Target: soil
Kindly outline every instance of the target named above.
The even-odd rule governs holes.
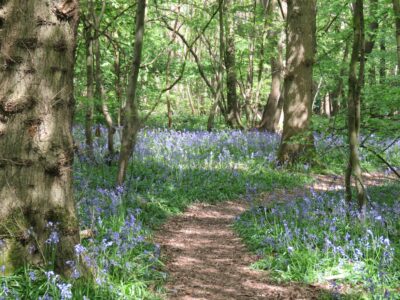
[[[168,276],[166,298],[187,300],[192,299],[222,300],[237,299],[319,299],[320,292],[330,287],[297,284],[279,285],[272,283],[268,278],[268,272],[251,269],[250,265],[257,260],[257,256],[249,252],[246,247],[232,229],[232,225],[236,217],[246,210],[249,206],[248,202],[239,200],[219,203],[215,205],[207,204],[194,204],[184,213],[167,221],[155,237],[155,242],[160,244],[162,256]],[[318,175],[313,185],[314,189],[322,191],[326,190],[343,188],[343,178],[324,175]],[[289,190],[277,190],[265,196],[262,202],[287,200],[304,195],[310,187],[299,189]],[[365,175],[366,185],[378,185],[389,179],[385,176],[380,174]]]

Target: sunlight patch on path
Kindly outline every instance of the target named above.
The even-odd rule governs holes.
[[[268,282],[265,272],[261,272],[249,269],[249,265],[258,258],[254,255],[250,254],[240,240],[231,229],[235,217],[245,211],[247,207],[245,203],[237,202],[225,202],[217,205],[197,204],[191,207],[182,215],[172,219],[164,225],[155,240],[161,245],[162,254],[166,262],[166,270],[170,276],[167,286],[167,299],[217,299],[306,299],[313,299],[311,288],[292,286],[277,286]]]
[[[203,299],[207,300],[250,299],[318,299],[320,291],[327,287],[319,286],[311,286],[291,284],[277,285],[270,282],[267,277],[268,273],[250,269],[250,265],[257,260],[257,256],[249,252],[231,227],[236,217],[249,208],[249,203],[242,201],[228,201],[216,205],[204,204],[196,204],[190,207],[184,214],[170,219],[159,231],[154,241],[160,244],[162,256],[166,264],[166,270],[168,274],[167,291],[167,299],[193,300]],[[309,193],[310,186],[291,190],[276,190],[265,195],[260,204],[264,204],[272,201],[286,201],[304,196]],[[317,175],[312,186],[316,191],[322,191],[343,189],[343,176]],[[364,176],[366,185],[381,185],[388,180],[387,176],[376,174]]]

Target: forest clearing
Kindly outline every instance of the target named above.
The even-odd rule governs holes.
[[[400,0],[173,0],[169,1],[153,0],[0,0],[0,299],[161,299],[400,299]]]

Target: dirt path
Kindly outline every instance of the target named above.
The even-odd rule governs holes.
[[[180,299],[184,300],[195,299],[220,300],[237,299],[318,299],[318,288],[311,286],[285,285],[278,286],[268,282],[267,273],[249,269],[250,264],[256,261],[257,257],[249,252],[231,228],[236,216],[240,215],[248,207],[248,203],[239,201],[235,202],[224,202],[216,205],[202,204],[196,204],[192,206],[183,214],[168,221],[159,231],[154,241],[160,244],[162,256],[166,264],[166,270],[169,275],[169,279],[166,287],[168,299]],[[318,176],[313,188],[321,190],[340,188],[342,179],[329,176]],[[276,191],[267,195],[265,202],[281,198],[280,194],[284,193],[285,199],[301,196],[308,189],[302,188],[290,192],[286,191]],[[373,177],[372,184],[379,184],[386,179]]]
[[[249,265],[257,259],[254,255],[250,254],[231,228],[234,218],[246,209],[246,204],[239,202],[225,202],[217,205],[197,204],[193,206],[182,215],[169,221],[161,230],[157,240],[161,247],[162,254],[167,259],[167,271],[170,276],[167,286],[168,294],[168,299],[251,299],[311,299],[302,297],[305,291],[297,287],[282,287],[269,284],[265,273],[249,269]]]

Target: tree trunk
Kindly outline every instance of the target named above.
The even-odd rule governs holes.
[[[73,141],[71,131],[74,106],[73,89],[73,74],[76,30],[78,21],[78,2],[74,0],[53,2],[51,6],[47,1],[31,0],[11,0],[0,2],[2,13],[2,26],[0,32],[0,94],[0,221],[0,239],[6,243],[6,247],[0,247],[0,265],[6,265],[7,270],[11,271],[27,263],[47,267],[52,263],[47,255],[50,249],[56,249],[54,265],[58,272],[64,274],[70,273],[66,261],[74,259],[74,247],[79,241],[79,229],[75,211],[72,186]],[[54,237],[48,244],[50,230],[55,230],[57,226],[58,240]],[[54,224],[53,228],[49,225],[50,221]]]
[[[344,82],[343,78],[345,75],[346,70],[345,65],[348,58],[349,50],[349,44],[346,40],[345,44],[345,48],[342,61],[342,65],[340,71],[336,88],[331,94],[330,96],[332,104],[332,115],[336,115],[338,113],[341,106],[340,100],[343,95],[343,92]]]
[[[103,82],[101,66],[101,58],[100,39],[99,41],[100,33],[100,24],[104,14],[106,2],[103,0],[102,3],[102,10],[100,14],[96,16],[94,5],[91,0],[91,7],[92,11],[91,13],[93,21],[94,30],[93,47],[94,54],[95,60],[95,69],[94,76],[96,85],[95,88],[95,98],[97,102],[97,110],[102,113],[106,122],[107,128],[108,153],[107,156],[112,159],[114,152],[114,136],[115,130],[113,120],[106,102],[104,89]]]
[[[169,90],[167,91],[166,92],[167,112],[168,120],[168,128],[172,128],[172,114],[173,116],[172,105],[170,95],[170,90]],[[168,51],[166,69],[166,85],[168,88],[169,84],[170,69],[171,61],[174,56],[174,52],[172,49]],[[178,25],[178,19],[180,10],[180,6],[178,5],[176,9],[174,10],[178,15],[174,22],[172,34],[171,32],[171,43],[175,42],[176,36],[176,32]]]
[[[93,55],[93,47],[92,40],[93,36],[90,24],[85,23],[84,27],[85,35],[86,59],[86,75],[87,81],[86,88],[87,92],[86,99],[87,97],[85,120],[85,133],[86,151],[89,158],[94,161],[93,135],[92,133],[93,125],[94,103],[94,88]]]
[[[364,53],[367,60],[367,57],[370,61],[368,73],[368,77],[370,84],[375,85],[377,81],[376,78],[376,63],[373,57],[369,58],[369,54],[371,54],[374,48],[376,41],[376,37],[379,26],[377,13],[378,11],[378,0],[369,0],[369,16],[371,20],[369,24],[369,28],[367,36],[365,43],[365,49]]]
[[[136,93],[138,85],[137,86],[141,62],[144,33],[144,25],[146,4],[146,0],[138,0],[137,4],[136,19],[136,27],[133,60],[127,90],[127,102],[124,111],[124,126],[122,134],[121,148],[119,160],[119,165],[117,181],[119,185],[123,184],[125,179],[129,160],[132,154],[136,141],[137,134],[140,128],[141,123],[139,118],[138,107],[138,99]]]
[[[305,1],[299,0],[288,1],[287,30],[287,50],[286,54],[287,66],[286,74],[284,82],[284,125],[281,143],[278,154],[278,159],[280,164],[291,163],[295,162],[300,156],[313,147],[312,135],[309,131],[309,127],[312,113],[313,91],[313,69],[315,49],[316,11],[316,0]]]
[[[377,12],[378,14],[378,0],[369,0],[369,16],[371,20],[369,24],[369,28],[367,38],[365,42],[365,55],[371,54],[375,45],[376,37],[379,26]]]
[[[196,109],[194,105],[190,89],[190,87],[188,84],[186,87],[186,93],[189,103],[189,104],[191,111],[192,115],[195,116],[196,114]]]
[[[345,178],[346,194],[346,199],[349,203],[352,199],[351,188],[351,177],[354,175],[358,202],[361,217],[365,216],[366,204],[366,198],[362,179],[360,161],[358,149],[360,125],[360,116],[361,106],[360,102],[361,98],[361,91],[363,83],[365,58],[364,43],[365,38],[364,27],[363,0],[356,0],[354,4],[354,11],[353,22],[354,38],[349,73],[349,92],[348,115],[349,156],[349,160]],[[358,72],[357,69],[358,61],[360,62]]]
[[[223,106],[227,107],[224,97],[224,61],[226,45],[225,44],[225,37],[224,14],[224,0],[219,0],[219,5],[220,5],[218,14],[219,20],[218,18],[219,24],[219,51],[218,72],[217,76],[218,80],[218,85],[217,89],[218,89],[220,95],[216,95],[216,98],[220,99],[223,104]],[[217,99],[214,99],[215,102],[210,109],[210,112],[208,120],[208,131],[211,131],[214,123],[214,119],[216,111],[216,107],[214,108],[215,105],[219,106]],[[221,112],[224,116],[227,120],[226,112],[225,108],[220,105]]]
[[[116,96],[119,104],[117,122],[117,127],[121,126],[121,117],[122,99],[123,91],[122,87],[121,70],[121,53],[120,49],[118,45],[114,45],[114,64],[115,82],[114,80]]]
[[[381,52],[379,68],[379,82],[380,84],[384,84],[386,77],[386,46],[385,41],[383,38],[380,42],[380,48]]]
[[[271,84],[271,91],[269,95],[268,100],[263,113],[262,122],[260,128],[264,129],[271,132],[277,132],[279,129],[279,122],[282,111],[283,102],[283,98],[281,94],[282,82],[284,71],[283,57],[282,56],[284,45],[284,39],[285,35],[282,31],[279,40],[275,37],[270,36],[270,39],[275,40],[274,47],[275,45],[276,50],[275,54],[271,58],[271,75],[272,79]]]
[[[261,85],[264,68],[265,54],[265,41],[270,39],[271,33],[271,27],[273,23],[273,17],[274,9],[276,6],[276,0],[263,0],[262,2],[264,14],[264,25],[261,36],[258,69],[257,80],[257,85],[255,95],[255,101],[257,108],[256,114],[254,119],[257,120],[259,116],[259,110],[260,108],[259,101],[261,90]],[[267,119],[264,119],[265,111],[265,106],[263,112],[261,116],[261,123],[256,127],[262,129]],[[268,105],[268,99],[267,102]]]
[[[239,104],[237,94],[236,60],[235,39],[234,25],[233,18],[233,14],[231,11],[232,0],[225,0],[225,35],[226,39],[225,56],[224,61],[226,72],[227,103],[227,121],[229,126],[233,127],[237,127],[239,122],[240,117],[239,110]]]
[[[321,106],[322,108],[322,113],[323,115],[328,117],[329,119],[331,116],[331,101],[329,93],[326,93],[323,98]]]
[[[113,122],[111,114],[110,114],[108,106],[106,102],[104,89],[102,77],[101,64],[101,56],[99,39],[95,39],[93,42],[95,58],[95,84],[96,82],[95,95],[96,101],[98,101],[98,111],[102,113],[107,125],[107,136],[108,156],[112,157],[114,153],[114,144],[113,139],[115,131]]]
[[[247,127],[251,126],[252,116],[252,108],[251,110],[253,94],[254,72],[254,60],[255,54],[256,32],[256,20],[257,6],[257,2],[258,1],[254,0],[253,5],[253,11],[252,29],[250,33],[249,40],[250,38],[249,45],[249,59],[247,71],[247,75],[245,95],[245,107],[246,119]]]
[[[169,89],[166,93],[167,110],[168,122],[168,128],[172,128],[172,113],[173,115],[172,108],[170,94],[170,93]],[[170,65],[171,61],[172,51],[169,51],[167,59],[166,72],[166,86],[169,86],[169,81]]]
[[[396,37],[397,47],[397,67],[398,69],[397,71],[399,74],[400,70],[400,0],[392,0],[393,4],[393,8],[395,17]]]

